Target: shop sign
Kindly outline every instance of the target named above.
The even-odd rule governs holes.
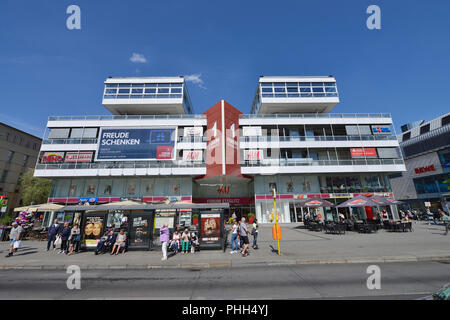
[[[420,174],[428,172],[436,171],[436,169],[434,165],[435,164],[423,167],[415,168],[414,170],[416,174]]]
[[[375,148],[350,148],[350,150],[352,158],[369,157],[377,157],[377,153]]]
[[[263,159],[263,151],[259,149],[257,150],[244,150],[244,160],[247,161],[262,161]]]
[[[41,163],[62,163],[64,160],[64,152],[45,152],[41,159]]]
[[[260,126],[257,126],[253,127],[243,127],[243,136],[262,136],[262,129]]]
[[[66,152],[66,154],[64,162],[68,163],[77,162],[92,162],[93,154],[93,152]]]
[[[203,159],[203,152],[202,150],[196,151],[183,150],[183,160],[186,161],[202,161]]]
[[[203,127],[185,127],[184,130],[184,134],[183,132],[184,137],[202,137],[203,135]]]
[[[391,132],[389,126],[372,126],[372,133],[375,134],[390,134]]]
[[[98,198],[94,197],[81,197],[83,198],[78,198],[78,203],[82,203],[83,204],[87,202],[90,203],[96,203],[98,202]]]

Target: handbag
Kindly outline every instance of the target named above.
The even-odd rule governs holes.
[[[19,249],[21,246],[21,240],[18,240],[14,242],[14,247],[12,248],[16,249]]]
[[[54,245],[56,246],[61,245],[62,241],[61,237],[59,236],[57,236],[55,242],[54,240]]]

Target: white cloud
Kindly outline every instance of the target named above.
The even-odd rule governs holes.
[[[193,74],[191,75],[185,75],[184,77],[185,81],[190,82],[191,82],[198,85],[201,88],[206,89],[206,87],[202,84],[204,84],[203,80],[201,78],[201,74]]]
[[[134,63],[147,63],[147,60],[143,54],[137,53],[132,53],[132,56],[130,57],[130,61]]]

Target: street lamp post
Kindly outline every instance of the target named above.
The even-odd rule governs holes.
[[[275,233],[277,242],[278,254],[279,255],[281,255],[280,249],[280,245],[279,241],[280,237],[278,233],[278,229],[279,229],[276,205],[276,192],[274,187],[272,190],[273,195],[274,207],[275,225]]]

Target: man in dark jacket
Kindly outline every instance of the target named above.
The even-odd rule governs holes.
[[[56,235],[58,235],[60,233],[61,225],[58,224],[58,220],[56,219],[55,219],[53,224],[49,227],[48,232],[48,236],[47,251],[49,251],[51,242],[53,245],[53,250],[56,250],[56,246],[55,246],[54,242],[56,239]]]
[[[61,245],[60,252],[58,253],[63,253],[67,254],[68,252],[68,239],[70,235],[71,231],[71,229],[68,222],[65,222],[63,227],[60,230],[59,236],[61,236]]]
[[[115,240],[114,231],[112,230],[110,231],[105,233],[104,236],[102,236],[98,243],[95,251],[95,255],[97,255],[99,253],[105,253],[106,250],[113,244]]]

